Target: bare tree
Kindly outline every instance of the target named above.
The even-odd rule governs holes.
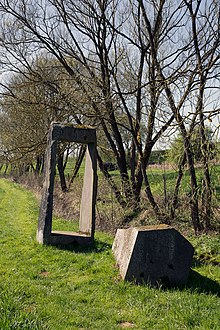
[[[204,177],[204,182],[201,205],[201,216],[202,222],[197,229],[205,228],[211,229],[212,207],[212,187],[209,166],[210,161],[209,142],[205,120],[211,118],[217,114],[217,112],[205,110],[205,103],[210,97],[213,98],[212,93],[210,93],[210,86],[214,91],[218,86],[219,84],[215,85],[218,78],[219,66],[219,47],[220,41],[219,37],[220,9],[218,2],[203,1],[198,1],[194,3],[191,1],[184,1],[187,9],[187,18],[189,14],[190,27],[192,43],[192,58],[195,68],[195,76],[194,81],[198,82],[194,83],[193,92],[193,101],[194,113],[189,124],[188,136],[190,140],[198,126],[199,126],[201,142],[201,149]],[[182,159],[181,159],[179,167],[179,173],[177,181],[173,200],[172,209],[173,216],[174,209],[178,199],[177,197],[183,172],[183,168],[186,161],[186,153],[185,151]],[[193,195],[198,199],[198,193]],[[210,104],[214,104],[213,99],[212,99]],[[198,190],[197,183],[194,187]]]
[[[203,10],[201,1],[197,2],[195,7],[191,1],[183,1],[185,2],[190,15],[192,28],[192,33],[194,45],[197,68],[198,68],[198,77],[199,83],[198,87],[196,109],[199,119],[200,132],[202,144],[201,145],[204,176],[204,192],[202,202],[204,210],[203,217],[205,221],[204,225],[209,229],[211,222],[211,214],[212,212],[211,207],[212,193],[211,180],[209,168],[209,156],[207,135],[205,131],[205,121],[206,117],[204,111],[205,91],[211,78],[213,83],[213,79],[219,67],[220,51],[219,53],[220,39],[220,6],[215,2],[205,2],[205,7]]]
[[[139,210],[140,192],[144,182],[147,196],[157,216],[166,221],[162,210],[152,193],[147,171],[147,167],[152,149],[172,124],[177,124],[183,138],[185,155],[190,170],[191,186],[191,196],[190,201],[193,226],[196,231],[202,229],[198,208],[198,187],[188,127],[191,123],[191,128],[199,117],[200,124],[204,122],[202,107],[199,102],[191,115],[186,111],[189,100],[197,89],[202,92],[201,87],[207,79],[211,79],[212,72],[219,60],[217,42],[209,46],[207,40],[203,39],[203,48],[196,49],[200,42],[199,35],[214,31],[216,41],[218,37],[218,3],[213,1],[213,20],[204,20],[202,14],[198,16],[199,10],[210,1],[171,1],[167,0],[149,1],[86,0],[78,1],[48,0],[44,1],[20,0],[15,1],[0,0],[0,11],[2,16],[1,33],[2,60],[7,70],[25,72],[33,72],[33,63],[36,59],[32,52],[38,55],[43,52],[58,62],[65,70],[67,74],[78,88],[84,104],[83,111],[73,111],[73,121],[81,124],[85,119],[104,133],[105,139],[116,160],[120,174],[120,187],[103,165],[103,160],[99,151],[98,158],[100,168],[108,180],[120,204],[129,206],[135,210]],[[123,139],[125,131],[128,139],[130,154],[128,159],[126,145]],[[206,63],[206,67],[211,74],[209,77],[200,63]],[[193,24],[188,24],[190,15]],[[197,29],[201,25],[201,31],[195,30],[195,24]],[[206,144],[204,139],[204,153],[206,152]]]
[[[185,6],[180,2],[177,8],[176,13],[171,16],[172,20],[176,14],[179,20],[175,20],[178,24],[174,24],[169,28],[174,31],[177,27],[179,28],[184,21],[190,32],[186,38],[183,46],[179,48],[177,55],[171,52],[167,57],[172,61],[166,65],[173,63],[173,69],[170,74],[166,67],[161,60],[157,51],[157,45],[153,27],[150,22],[149,15],[143,2],[139,1],[145,22],[149,37],[151,49],[157,70],[159,76],[165,92],[169,106],[172,111],[183,138],[185,154],[189,169],[191,181],[191,197],[190,201],[192,222],[196,232],[202,229],[202,225],[199,218],[198,197],[198,187],[190,138],[187,133],[187,121],[191,121],[191,128],[193,128],[197,117],[199,116],[199,120],[201,127],[201,133],[204,139],[203,148],[206,148],[204,129],[204,116],[201,116],[202,112],[201,99],[202,86],[205,87],[205,84],[208,80],[208,74],[205,78],[204,74],[201,85],[201,66],[198,62],[198,50],[196,47],[196,39],[198,35],[194,25],[197,24],[200,26],[200,34],[204,35],[207,31],[207,22],[202,22],[203,17],[202,12],[200,17],[196,15],[200,7],[201,1],[198,1],[194,12],[193,13],[192,1],[188,2],[185,1]],[[203,59],[207,63],[207,55],[211,57],[207,68],[209,68],[208,72],[212,71],[219,59],[219,55],[214,55],[217,49],[216,47],[219,43],[219,22],[219,14],[215,12],[215,20],[208,27],[208,32],[213,34],[213,28],[216,32],[215,41],[210,47],[205,39],[203,45],[205,52]],[[200,106],[197,102],[195,112],[191,117],[181,111],[191,93],[199,90]],[[162,21],[163,9],[167,3],[161,0],[158,5],[158,13],[160,12],[161,17],[158,16],[158,22]],[[186,8],[191,12],[191,16],[194,21],[191,28],[187,26],[187,21]],[[181,88],[182,97],[177,101],[178,91],[175,87],[178,81]],[[206,167],[206,187],[211,184],[208,178],[207,166]],[[210,200],[210,191],[207,190],[206,200]],[[213,7],[219,10],[217,3]],[[204,150],[205,157],[207,157],[207,150]],[[179,182],[176,183],[178,188]],[[181,81],[185,82],[182,85]],[[182,162],[185,162],[184,157]]]

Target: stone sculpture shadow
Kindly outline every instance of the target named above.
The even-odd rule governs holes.
[[[183,289],[187,289],[186,288],[199,293],[207,294],[211,294],[216,295],[220,297],[220,285],[218,282],[211,279],[198,273],[196,270],[191,270],[189,274],[189,277],[187,282]]]
[[[209,278],[200,274],[200,273],[195,270],[190,269],[188,278],[186,283],[177,285],[178,284],[172,284],[164,278],[164,281],[160,282],[157,283],[156,287],[163,291],[172,291],[174,290],[183,291],[187,289],[191,291],[193,294],[193,292],[197,292],[199,294],[215,295],[220,296],[220,284],[216,281]]]
[[[94,240],[92,245],[81,245],[76,242],[74,242],[70,244],[63,244],[65,245],[59,244],[54,247],[55,249],[69,251],[76,253],[102,253],[107,250],[111,251],[111,249],[112,245],[108,243],[95,239]]]

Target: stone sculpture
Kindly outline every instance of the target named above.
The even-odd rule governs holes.
[[[67,126],[56,123],[52,123],[48,136],[48,143],[45,158],[45,173],[42,197],[38,222],[37,239],[38,243],[55,245],[60,244],[68,244],[76,242],[80,244],[87,245],[92,244],[94,238],[95,224],[95,209],[97,185],[96,151],[96,132],[94,128]],[[86,159],[80,213],[79,228],[79,233],[70,232],[52,231],[53,194],[56,163],[56,153],[58,141],[75,142],[85,144],[87,144]]]
[[[155,226],[137,227],[125,229],[118,229],[115,238],[112,249],[116,259],[122,279],[139,283],[149,283],[153,285],[162,284],[180,285],[186,283],[190,268],[194,251],[192,246],[178,231],[171,227],[166,225]]]

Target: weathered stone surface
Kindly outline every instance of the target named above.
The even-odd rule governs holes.
[[[72,126],[73,125],[66,126],[62,124],[57,123],[53,123],[53,128],[51,133],[51,137],[55,142],[55,140],[71,142],[83,143],[84,144],[95,143],[96,145],[96,130],[88,127]]]
[[[155,226],[137,227],[125,229],[118,229],[115,238],[112,249],[123,280],[135,281],[137,283],[150,283],[154,285],[161,283],[169,283],[173,285],[177,285],[186,283],[191,265],[194,249],[192,246],[178,231],[171,227],[166,225]]]
[[[79,228],[80,232],[85,234],[94,233],[95,227],[95,212],[96,194],[97,190],[96,161],[96,144],[89,143],[87,148],[86,155],[84,178],[82,191],[82,195],[80,209],[80,213]]]
[[[83,245],[89,245],[93,242],[95,229],[95,209],[97,185],[96,152],[96,134],[95,129],[87,128],[81,128],[53,123],[48,135],[48,142],[45,157],[45,167],[43,191],[38,222],[37,239],[39,243],[46,244],[70,244],[76,242]],[[70,232],[52,231],[53,196],[56,160],[57,141],[64,141],[82,143],[87,144],[85,169],[81,203],[79,227],[79,232],[77,233]]]

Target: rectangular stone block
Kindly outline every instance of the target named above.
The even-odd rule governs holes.
[[[53,125],[52,136],[52,140],[56,140],[70,142],[82,143],[83,144],[96,143],[96,130],[91,128],[82,127],[68,126],[63,125],[54,123]]]
[[[165,284],[178,285],[186,283],[190,268],[194,251],[194,249],[190,243],[177,231],[172,227],[165,225],[159,225],[161,226],[138,227],[123,229],[118,229],[115,238],[112,249],[115,256],[119,271],[123,279],[136,282],[137,283],[150,283],[154,285],[159,284]]]

